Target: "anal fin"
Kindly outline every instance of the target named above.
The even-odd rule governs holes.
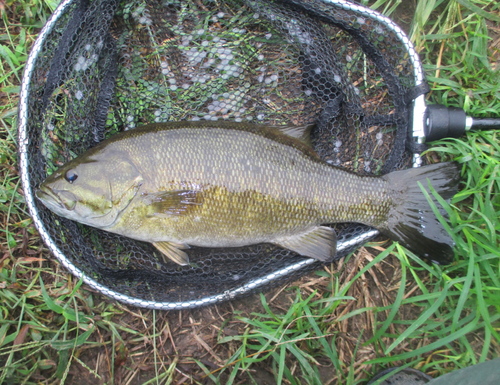
[[[331,259],[335,256],[336,252],[337,239],[335,231],[332,228],[323,226],[318,226],[312,230],[304,233],[288,237],[279,238],[272,243],[295,252],[301,255],[317,259],[322,261],[326,261]]]
[[[180,249],[186,249],[190,247],[188,245],[171,242],[154,242],[153,245],[156,249],[160,251],[163,258],[166,263],[170,259],[180,265],[189,265],[189,258],[187,254]]]

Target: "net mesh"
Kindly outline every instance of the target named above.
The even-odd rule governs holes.
[[[415,85],[413,70],[406,48],[396,34],[382,22],[365,14],[318,0],[273,1],[251,0],[150,0],[146,1],[83,0],[72,2],[43,41],[29,85],[27,135],[29,139],[28,170],[32,191],[51,173],[64,163],[115,133],[149,123],[185,120],[220,120],[247,121],[276,125],[298,125],[316,123],[312,144],[322,159],[339,167],[363,174],[379,175],[395,169],[410,167],[411,154],[405,147],[408,130],[407,95]],[[272,245],[263,244],[233,249],[207,249],[193,247],[187,251],[192,265],[182,267],[172,262],[163,262],[151,245],[101,231],[58,217],[35,200],[36,209],[51,240],[76,267],[110,290],[139,299],[153,301],[189,301],[226,292],[304,259],[292,252]],[[370,229],[360,224],[335,225],[339,241],[351,239]],[[321,267],[319,261],[296,272],[267,283],[274,286]],[[354,249],[355,245],[336,253],[337,260]]]

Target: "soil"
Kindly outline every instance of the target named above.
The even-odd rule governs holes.
[[[493,22],[487,20],[486,23],[487,24],[489,37],[491,38],[490,49],[492,53],[492,56],[490,60],[491,65],[493,70],[497,70],[500,69],[500,27]]]
[[[195,359],[212,371],[223,367],[239,346],[239,342],[217,343],[220,338],[243,334],[248,326],[238,317],[251,317],[252,313],[266,313],[259,295],[253,295],[239,300],[198,309],[166,312],[156,312],[156,349],[158,353],[156,360],[162,372],[177,359],[176,369],[172,378],[174,384],[199,382],[203,384],[214,383],[205,377]],[[348,367],[350,362],[354,362],[355,378],[360,379],[367,378],[371,368],[362,363],[376,357],[377,353],[373,345],[361,345],[373,336],[374,322],[373,315],[365,313],[341,322],[336,322],[340,316],[358,308],[387,306],[395,300],[402,269],[397,258],[390,256],[360,277],[351,287],[347,294],[357,299],[339,307],[326,321],[332,324],[326,334],[337,334],[336,345],[340,360]],[[112,320],[125,328],[140,331],[141,339],[130,333],[122,332],[123,342],[115,342],[114,384],[142,384],[155,376],[155,360],[152,333],[153,316],[152,311],[116,304],[118,314]],[[296,298],[296,288],[300,289],[302,295],[307,296],[316,291],[315,299],[320,299],[328,290],[329,278],[312,273],[283,287],[275,288],[263,294],[273,313],[284,314]],[[101,345],[95,348],[80,351],[79,358],[88,367],[98,373],[101,379],[96,379],[90,370],[75,362],[71,367],[67,383],[84,385],[110,384],[111,364],[106,357],[111,357],[109,344],[107,350]],[[341,282],[346,282],[361,270],[383,248],[371,249],[361,248],[346,262],[342,261],[325,269],[329,274],[340,274]],[[253,366],[249,373],[258,384],[275,384],[275,379],[268,360]],[[337,373],[332,364],[320,359],[317,366],[324,384],[337,384]],[[411,306],[402,306],[399,319],[415,319],[420,315],[419,309]],[[248,373],[242,373],[235,383],[247,384],[251,381]],[[97,341],[108,341],[113,337],[111,332],[98,337]],[[418,291],[416,287],[408,287],[406,291],[417,295]],[[96,300],[111,302],[108,298],[96,294]],[[392,328],[391,332],[396,336],[399,331]],[[228,378],[223,374],[221,384]],[[383,320],[387,313],[379,313]],[[354,358],[353,354],[358,344],[358,350]],[[403,344],[403,349],[413,348]],[[289,362],[293,363],[293,357],[288,357]]]

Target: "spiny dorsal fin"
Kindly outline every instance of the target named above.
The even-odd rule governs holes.
[[[190,247],[186,244],[182,244],[171,242],[154,242],[152,245],[160,251],[163,258],[164,262],[166,262],[170,259],[180,265],[189,265],[189,258],[187,254],[180,249],[186,249]],[[164,258],[167,257],[168,259]]]
[[[322,261],[326,261],[331,259],[335,256],[336,252],[337,237],[335,231],[329,227],[319,226],[308,232],[288,237],[284,237],[272,242],[282,247],[293,251],[301,255],[317,259]]]

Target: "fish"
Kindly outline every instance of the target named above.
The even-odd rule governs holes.
[[[335,257],[337,236],[331,224],[353,222],[371,226],[411,251],[436,263],[449,263],[454,255],[453,240],[436,216],[421,189],[429,184],[445,199],[449,199],[457,192],[460,178],[459,166],[451,161],[374,176],[360,175],[334,166],[320,159],[311,146],[310,133],[312,126],[270,126],[240,122],[212,122],[187,121],[150,124],[114,135],[65,164],[46,178],[36,191],[36,196],[48,209],[61,216],[99,229],[153,244],[165,262],[171,260],[181,265],[189,265],[189,256],[184,250],[192,246],[211,248],[236,247],[270,242],[303,256],[327,262]]]

